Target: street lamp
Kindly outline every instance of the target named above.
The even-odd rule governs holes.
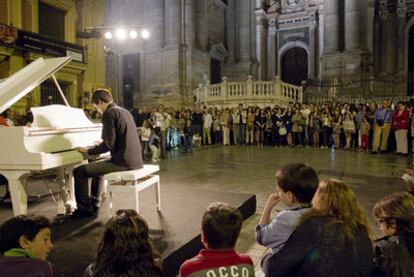
[[[148,40],[150,37],[150,33],[148,29],[143,26],[98,26],[96,27],[86,27],[84,32],[78,32],[78,37],[87,38],[101,38],[103,33],[103,37],[107,40],[110,41],[109,46],[105,44],[104,48],[105,54],[114,56],[115,89],[114,90],[115,101],[118,102],[118,90],[119,76],[118,72],[119,70],[118,41],[123,42],[129,40],[137,40],[139,37],[144,40]]]

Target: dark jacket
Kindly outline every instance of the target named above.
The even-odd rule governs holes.
[[[115,164],[127,167],[130,169],[138,169],[143,167],[142,153],[141,146],[136,126],[133,118],[130,112],[123,108],[118,106],[114,103],[111,103],[103,114],[102,119],[103,128],[102,133],[102,138],[103,142],[87,151],[89,155],[97,155],[111,151],[111,161]]]
[[[291,236],[283,248],[278,252],[272,255],[266,256],[262,261],[263,272],[269,277],[276,276],[305,276],[309,277],[340,276],[348,277],[355,276],[371,276],[373,269],[373,250],[371,242],[366,232],[361,231],[357,233],[354,245],[347,239],[340,243],[340,238],[343,233],[343,224],[334,222],[330,217],[314,217],[301,224]]]
[[[0,276],[15,277],[25,276],[26,277],[52,277],[54,276],[51,264],[47,261],[42,260],[33,258],[25,257],[8,257],[0,256]]]
[[[378,239],[375,243],[375,272],[374,276],[383,277],[405,277],[414,276],[414,233],[409,233],[402,236],[388,236]]]

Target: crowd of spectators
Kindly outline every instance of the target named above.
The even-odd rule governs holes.
[[[414,276],[414,197],[408,192],[397,192],[380,199],[373,208],[372,212],[382,236],[377,239],[358,198],[351,188],[342,182],[334,179],[320,180],[314,169],[304,164],[298,163],[286,165],[277,171],[275,191],[271,193],[256,229],[257,243],[272,249],[261,261],[261,268],[267,276]],[[162,261],[152,246],[146,221],[134,210],[119,210],[108,221],[97,249],[96,258],[84,271],[84,277],[101,276],[171,276],[171,272],[163,272]],[[215,202],[209,205],[203,214],[201,228],[201,241],[204,247],[196,256],[185,261],[180,268],[180,277],[217,276],[255,276],[254,264],[249,256],[238,253],[235,248],[242,226],[243,217],[240,211],[226,203]],[[53,228],[48,219],[41,216],[18,216],[8,220],[0,226],[0,274],[6,276],[53,276],[53,270],[46,258],[53,248],[52,239]],[[286,208],[276,213],[275,217],[271,219],[271,211],[282,202]]]
[[[151,132],[147,129],[159,128],[159,150],[161,159],[166,157],[166,151],[179,147],[188,152],[193,152],[193,145],[250,145],[278,147],[307,147],[330,148],[370,152],[374,154],[381,152],[393,151],[400,155],[408,155],[413,144],[412,137],[414,138],[413,103],[399,102],[395,104],[385,98],[381,103],[337,103],[327,102],[322,104],[290,103],[286,108],[278,105],[264,107],[239,105],[238,107],[224,108],[202,106],[196,106],[192,109],[176,110],[172,108],[166,108],[162,105],[151,110],[142,109],[134,114],[137,125],[141,131],[141,139],[148,142]],[[154,162],[159,159],[154,157]]]

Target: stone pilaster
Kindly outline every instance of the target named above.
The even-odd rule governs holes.
[[[339,49],[339,36],[338,38],[339,30],[339,13],[338,15],[339,9],[338,0],[326,0],[324,8],[324,26],[325,32],[324,36],[325,40],[325,46],[324,50],[325,54],[336,53]]]
[[[22,28],[22,0],[7,0],[7,4],[9,8],[9,15],[8,13],[9,22],[5,22],[5,23],[17,28]]]
[[[239,58],[241,63],[249,63],[251,60],[251,23],[250,0],[246,0],[242,1],[237,1],[236,6],[237,10],[238,26],[238,46]]]
[[[346,0],[345,3],[345,50],[348,51],[355,50],[360,48],[360,21],[359,19],[360,13],[358,0]]]
[[[193,15],[194,4],[194,0],[186,0],[185,3],[185,37],[187,45],[191,46],[194,45],[195,39],[195,27]]]
[[[75,5],[69,10],[68,10],[65,16],[65,41],[67,41],[72,43],[76,43],[76,25],[75,23],[78,17],[78,16]]]
[[[180,0],[168,0],[170,1],[165,1],[166,17],[166,45],[168,46],[172,45],[176,45],[179,43],[180,37],[180,25],[181,23],[180,18],[181,8],[180,4]]]
[[[151,30],[151,38],[148,43],[149,46],[154,47],[161,47],[165,45],[165,13],[164,0],[150,0],[149,3],[149,19]]]
[[[196,15],[196,44],[200,50],[205,51],[207,51],[208,43],[208,1],[202,0],[196,0],[196,7],[195,11]]]

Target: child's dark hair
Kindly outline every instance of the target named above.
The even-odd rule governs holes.
[[[318,175],[313,168],[304,164],[300,163],[295,163],[286,165],[279,170],[278,170],[276,174],[277,184],[279,188],[286,192],[290,191],[295,197],[298,202],[303,203],[310,203],[318,187],[319,181]]]
[[[42,216],[36,216],[32,215],[27,216],[25,215],[21,215],[10,219],[3,223],[0,227],[0,253],[3,253],[13,248],[21,248],[19,241],[21,236],[25,236],[28,240],[32,241],[41,230],[45,228],[52,228],[50,221],[46,218]]]
[[[160,260],[154,250],[149,235],[149,231],[147,223],[135,210],[118,210],[115,215],[110,218],[106,224],[104,233],[98,247],[97,255],[95,263],[95,271],[93,276],[162,276]]]
[[[202,223],[202,230],[207,241],[209,248],[216,249],[223,249],[234,248],[240,232],[242,225],[243,218],[239,210],[233,207],[228,204],[220,202],[216,202],[208,206],[203,216]]]
[[[111,93],[111,92],[106,89],[103,89],[102,88],[95,90],[93,93],[91,101],[92,104],[98,104],[100,100],[101,101],[107,103],[109,103],[113,101],[113,99]]]

